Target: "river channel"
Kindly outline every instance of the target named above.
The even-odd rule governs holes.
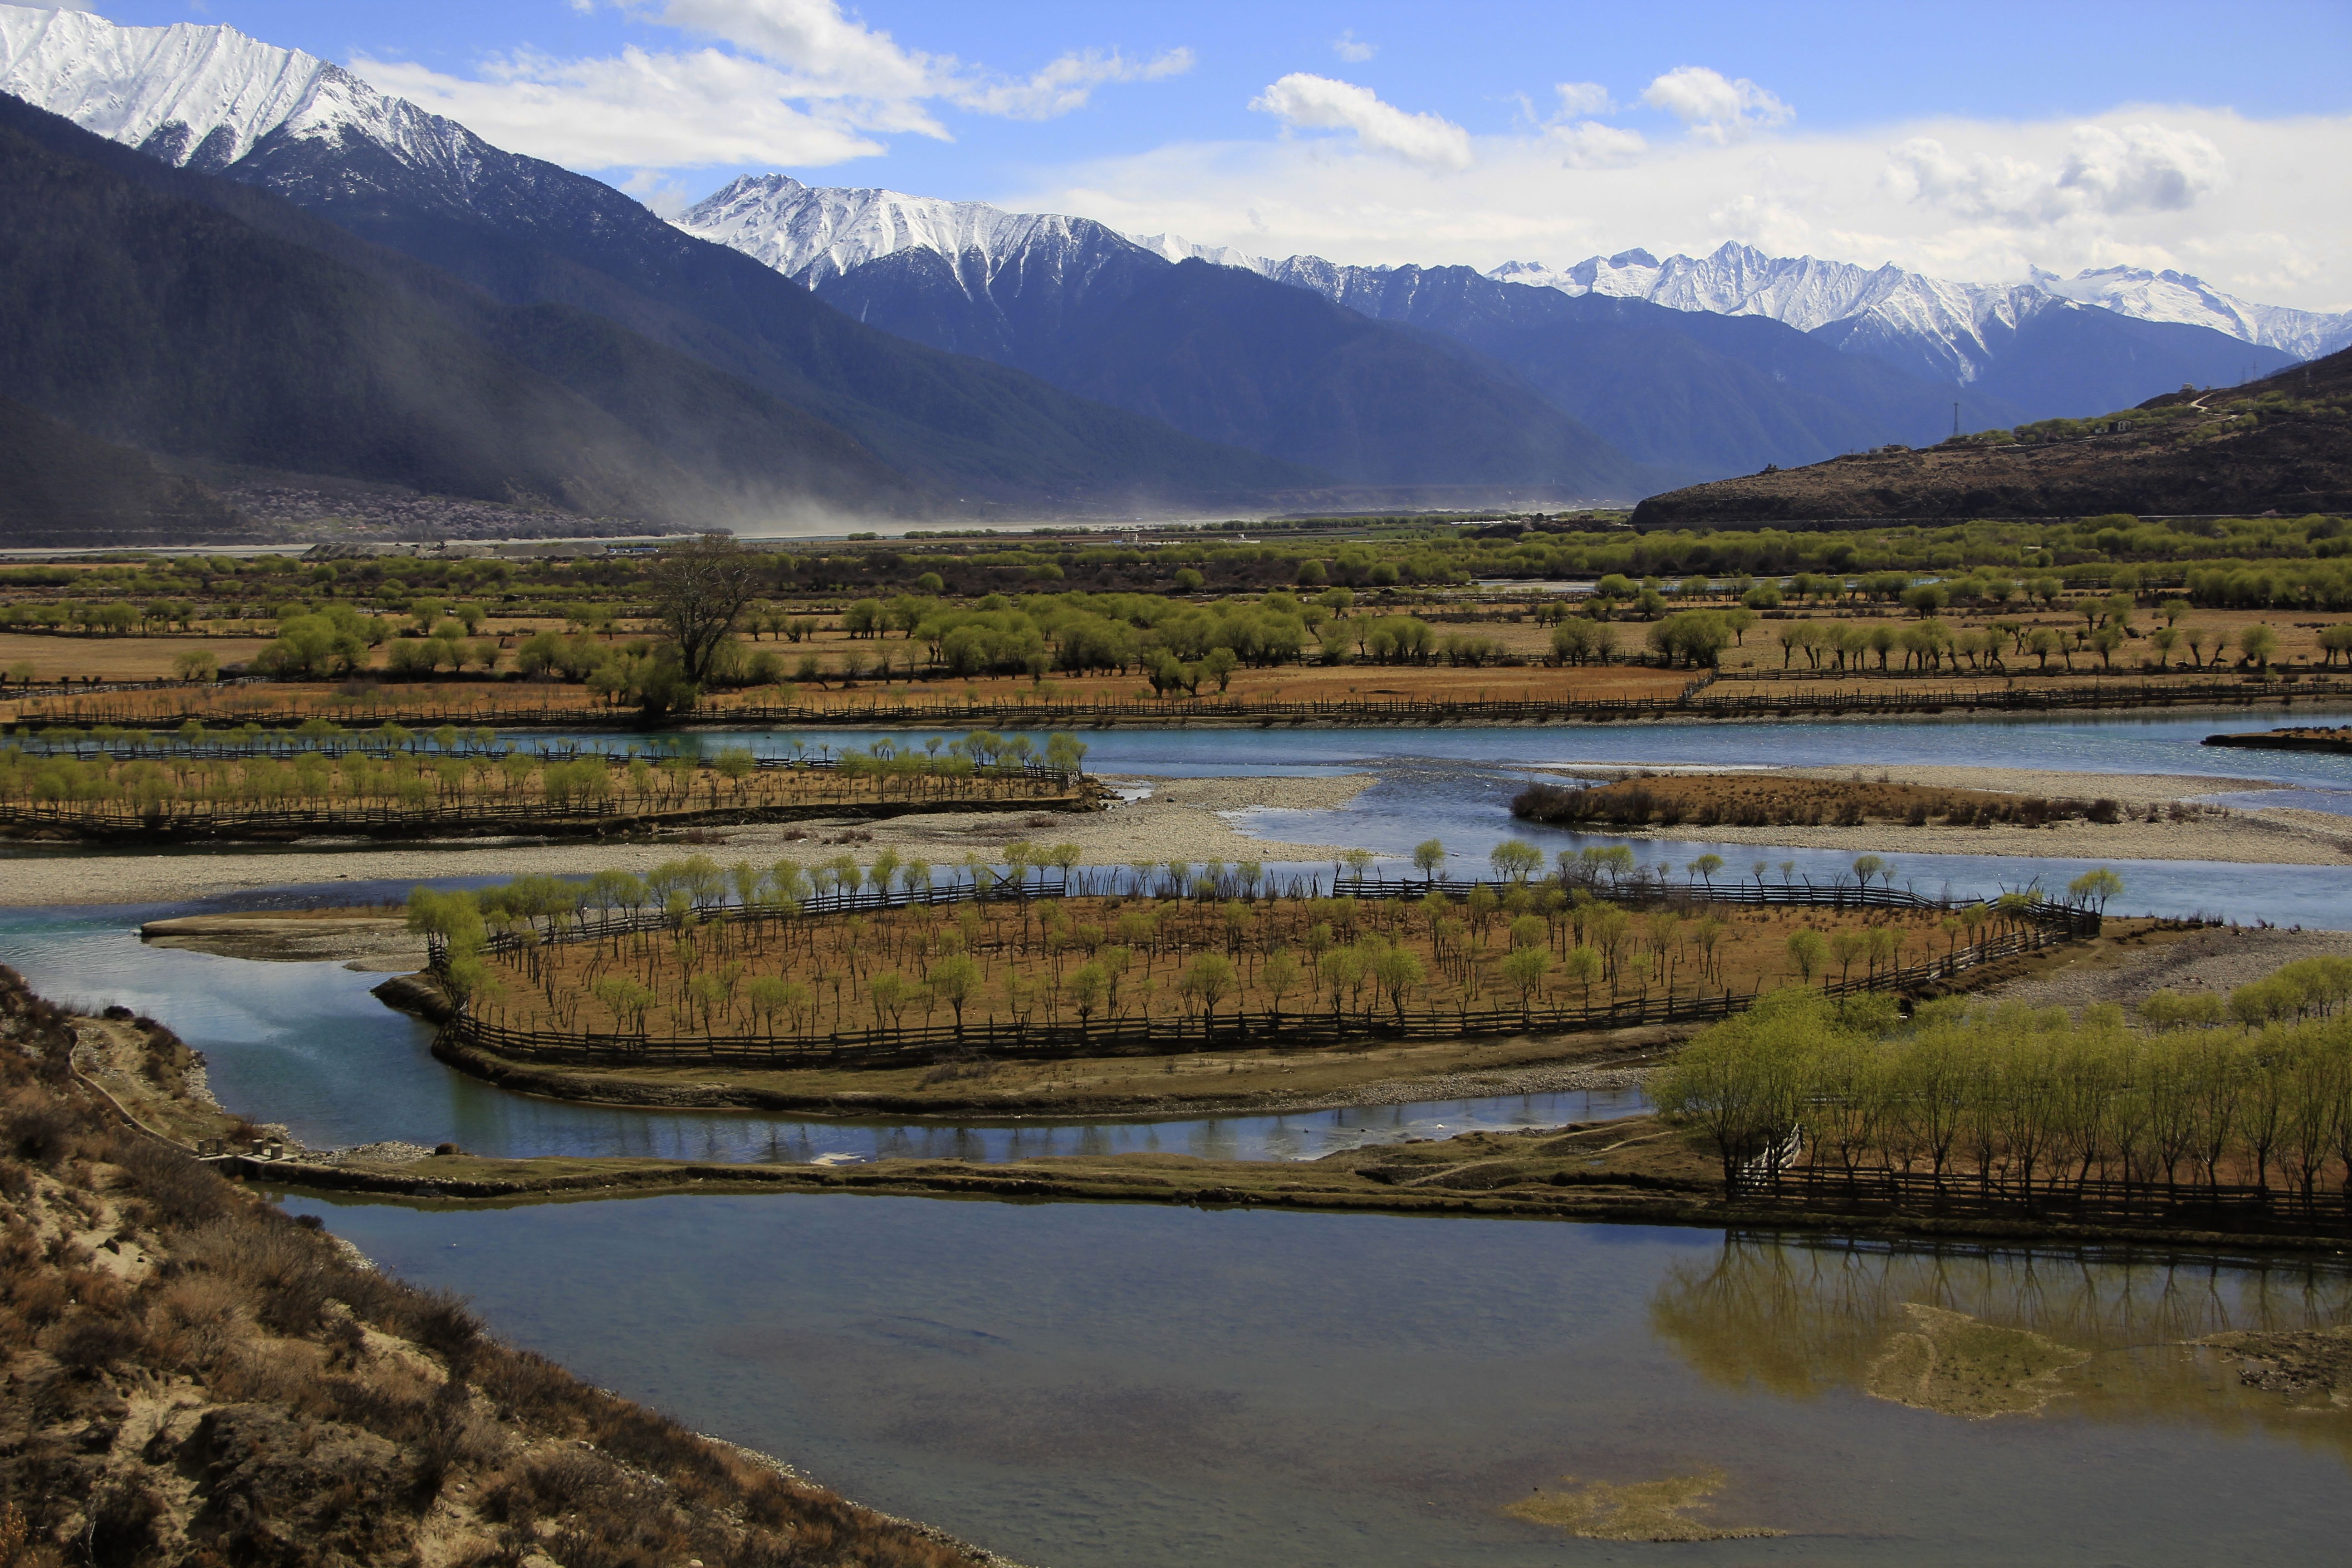
[[[286,1194],[407,1279],[467,1293],[499,1333],[705,1430],[778,1454],[852,1496],[1050,1568],[1125,1564],[1541,1564],[1666,1555],[1712,1563],[1926,1564],[2333,1561],[2352,1522],[2352,1409],[2242,1382],[2232,1356],[2186,1342],[2224,1331],[2302,1330],[2352,1321],[2352,1276],[2339,1267],[1974,1247],[1937,1249],[1648,1227],[835,1195],[689,1195],[438,1209]],[[316,1145],[452,1141],[482,1154],[639,1154],[750,1162],[1160,1150],[1220,1158],[1303,1158],[1376,1142],[1627,1113],[1636,1094],[1564,1095],[1155,1122],[864,1122],[572,1106],[493,1091],[434,1062],[425,1029],[367,994],[378,977],[329,964],[250,963],[141,945],[134,926],[159,914],[398,890],[350,883],[189,905],[0,910],[0,957],[61,1000],[122,1003],[162,1018],[205,1052],[223,1101]],[[1468,866],[1515,827],[1503,805],[1531,768],[1593,763],[1959,763],[2277,781],[2318,810],[2352,794],[2352,759],[2210,751],[2202,734],[2261,723],[2169,718],[2151,721],[1664,725],[1506,731],[1109,731],[1091,736],[1090,768],[1139,774],[1376,772],[1380,782],[1339,813],[1243,813],[1245,831],[1402,850],[1434,833]],[[2126,907],[2352,930],[2352,880],[2340,868],[2124,863]],[[1504,1510],[1566,1494],[1603,1523],[1622,1489],[1669,1480],[1706,1497],[1687,1515],[1711,1527],[1785,1532],[1670,1547],[1587,1540]],[[1969,893],[2073,875],[2074,867],[1999,858],[1903,856],[1897,881]],[[1826,877],[1848,858],[1727,847],[1735,868],[1763,858]],[[1658,844],[1643,858],[1687,859],[1700,846]],[[866,744],[870,733],[802,739],[804,744]]]
[[[1906,1252],[1687,1231],[1582,1225],[845,1196],[688,1196],[443,1212],[291,1198],[407,1279],[467,1292],[501,1332],[711,1433],[788,1457],[849,1495],[1053,1568],[1368,1568],[1663,1561],[1864,1564],[2318,1563],[2336,1560],[2352,1518],[2352,1412],[2242,1385],[2233,1359],[2179,1342],[2231,1329],[2290,1329],[2346,1321],[2352,1283],[2343,1272],[1972,1249]],[[1584,1541],[1501,1510],[1544,1489],[1720,1476],[1701,1519],[1786,1536],[1674,1547]],[[1916,1376],[1926,1340],[1938,1374]]]

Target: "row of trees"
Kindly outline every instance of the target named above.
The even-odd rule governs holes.
[[[2221,1000],[2160,995],[2145,1006],[2139,1029],[2116,1006],[2092,1007],[2077,1021],[2060,1010],[1976,1005],[1958,998],[1924,1005],[1906,1022],[1882,995],[1832,1002],[1812,992],[1784,990],[1696,1037],[1650,1085],[1663,1115],[1703,1130],[1717,1147],[1727,1193],[1798,1180],[1876,1193],[1881,1186],[2004,1198],[2023,1205],[2095,1186],[2124,1200],[2281,1184],[2309,1215],[2352,1168],[2352,1024],[2342,1005],[2352,990],[2352,959],[2305,960]]]
[[[433,751],[407,750],[384,731],[299,737],[310,744],[274,745],[236,731],[222,738],[255,743],[245,754],[206,754],[195,749],[135,747],[121,760],[110,746],[84,753],[11,745],[0,750],[0,801],[53,807],[124,808],[162,819],[200,805],[214,816],[241,809],[366,807],[458,814],[484,809],[649,811],[808,804],[867,795],[1002,793],[1009,786],[1065,782],[1076,773],[1087,748],[1066,733],[1051,736],[1041,752],[1029,739],[977,731],[955,741],[933,736],[920,752],[887,740],[830,755],[821,771],[808,756],[764,770],[749,749],[728,747],[708,760],[696,756],[545,755],[499,745],[492,735],[444,727]]]
[[[978,1017],[1022,1026],[1140,1022],[1176,1015],[1208,1026],[1256,1015],[1275,1027],[1291,1007],[1366,1029],[1419,1016],[1614,1003],[1630,996],[1745,994],[1785,974],[1838,984],[1888,976],[1906,960],[1947,956],[2009,920],[1988,905],[1957,912],[1861,910],[1804,924],[1783,913],[1706,905],[1633,908],[1579,885],[1527,879],[1376,900],[1274,891],[1257,867],[1129,867],[1127,890],[932,905],[918,898],[934,886],[935,868],[887,851],[864,867],[845,855],[818,865],[721,866],[702,858],[668,864],[643,879],[614,870],[583,880],[531,879],[480,895],[472,907],[493,965],[485,1006],[569,1030],[584,998],[599,1001],[609,1022],[586,1033],[811,1037],[848,1028],[883,1031]],[[956,879],[985,890],[1070,892],[1076,848],[1016,846],[1000,868],[970,861]],[[812,902],[838,892],[898,893],[905,903],[812,911]],[[438,936],[453,934],[445,896],[426,894],[417,918]]]

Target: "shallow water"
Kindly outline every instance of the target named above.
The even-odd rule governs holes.
[[[1222,1159],[1307,1159],[1370,1144],[1634,1115],[1648,1104],[1637,1090],[1570,1091],[1265,1115],[1192,1117],[1158,1121],[824,1119],[745,1111],[645,1110],[571,1103],[502,1091],[453,1071],[430,1056],[431,1026],[384,1006],[368,993],[384,976],[352,972],[336,963],[260,963],[148,945],[136,937],[138,924],[185,908],[0,910],[0,956],[45,994],[85,1004],[120,1003],[165,1022],[206,1057],[212,1089],[226,1106],[262,1121],[284,1122],[298,1140],[322,1148],[395,1139],[429,1145],[447,1141],[482,1155],[645,1156],[706,1161],[798,1163],[904,1157],[1003,1161],[1047,1155],[1150,1152]]]
[[[1454,875],[1483,874],[1486,856],[1505,837],[1529,837],[1549,852],[1622,839],[1531,827],[1508,817],[1507,800],[1542,768],[1577,765],[1848,766],[1931,764],[2211,776],[2223,801],[2342,813],[2352,808],[2352,756],[2202,747],[2204,736],[2317,720],[2301,710],[2289,720],[2277,714],[2043,719],[1987,718],[1601,724],[1512,728],[1087,731],[1090,771],[1173,776],[1378,773],[1380,781],[1347,807],[1332,812],[1260,809],[1233,815],[1244,831],[1283,841],[1360,844],[1398,858],[1433,836],[1448,845]],[[1894,834],[1880,852],[1897,863],[1894,882],[1927,895],[1989,896],[2033,883],[2053,892],[2087,869],[2111,865],[2126,883],[2115,912],[2195,916],[2331,929],[2352,929],[2352,881],[2341,868],[1909,854]],[[1733,876],[1748,876],[1759,860],[1775,880],[1787,861],[1793,876],[1824,881],[1848,871],[1855,852],[1790,849],[1689,838],[1636,843],[1642,859],[1680,869],[1704,852],[1722,855]],[[876,731],[814,731],[660,736],[663,745],[708,751],[745,744],[771,752],[870,745]],[[568,736],[569,742],[644,745],[644,736]],[[2237,781],[2273,782],[2290,789],[2252,792],[2231,789]]]
[[[2323,721],[2323,710],[2301,707],[2293,712],[2072,716],[2063,718],[1933,717],[1854,721],[1664,721],[1515,727],[1376,727],[1318,729],[1082,730],[1088,771],[1206,775],[1248,773],[1320,773],[1418,762],[1488,766],[1697,763],[1709,765],[1829,766],[1907,763],[2194,775],[2268,780],[2318,788],[2352,788],[2352,756],[2203,747],[2205,736]],[[610,732],[559,739],[714,752],[733,746],[787,755],[794,740],[810,749],[870,746],[883,731],[806,730],[643,736]],[[917,745],[932,731],[911,731],[890,738]]]
[[[2231,1363],[2171,1343],[2225,1328],[2293,1328],[2343,1320],[2351,1289],[2342,1274],[1981,1251],[1885,1252],[1650,1227],[842,1196],[658,1198],[442,1213],[293,1198],[407,1279],[467,1292],[500,1332],[702,1429],[782,1456],[850,1495],[1053,1568],[1118,1564],[1529,1564],[1622,1560],[1629,1550],[1505,1517],[1502,1507],[1566,1476],[1622,1483],[1720,1469],[1725,1486],[1701,1518],[1789,1531],[1785,1539],[1665,1549],[1708,1562],[1908,1564],[2335,1561],[2352,1515],[2352,1415],[2240,1387]],[[1910,1301],[2045,1337],[2072,1359],[2045,1409],[1976,1421],[1871,1396],[1872,1370],[1913,1326]]]

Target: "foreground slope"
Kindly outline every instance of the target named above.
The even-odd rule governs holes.
[[[1002,1559],[855,1505],[750,1453],[710,1439],[490,1337],[459,1301],[388,1278],[311,1221],[293,1219],[138,1127],[72,1066],[78,1047],[95,1071],[120,1066],[147,1116],[181,1123],[205,1110],[184,1092],[195,1055],[146,1019],[74,1020],[28,994],[15,972],[0,968],[0,1089],[7,1134],[0,1160],[0,1551],[13,1568],[76,1564],[330,1568],[402,1563],[729,1564],[736,1568],[981,1568]]]
[[[1651,497],[1633,514],[1640,527],[1763,521],[2066,516],[2124,512],[2144,515],[2190,515],[2277,510],[2293,514],[2352,510],[2352,349],[2244,385],[2202,392],[2187,389],[2095,420],[2052,422],[1966,437],[1923,450],[1888,450],[1707,484]]]

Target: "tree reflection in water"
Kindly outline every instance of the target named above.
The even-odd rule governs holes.
[[[2352,1385],[2273,1393],[2242,1382],[2235,1355],[2190,1342],[2221,1333],[2320,1331],[2352,1323],[2352,1271],[2303,1263],[2252,1264],[2095,1250],[2021,1249],[1731,1232],[1711,1259],[1670,1265],[1648,1305],[1652,1330],[1707,1381],[1801,1399],[1867,1390],[1872,1370],[1919,1321],[1910,1303],[1958,1314],[1998,1329],[2021,1331],[2087,1353],[2084,1361],[2055,1375],[2060,1396],[2047,1410],[2105,1421],[2189,1420],[2233,1431],[2253,1426],[2290,1434],[2352,1458]]]

